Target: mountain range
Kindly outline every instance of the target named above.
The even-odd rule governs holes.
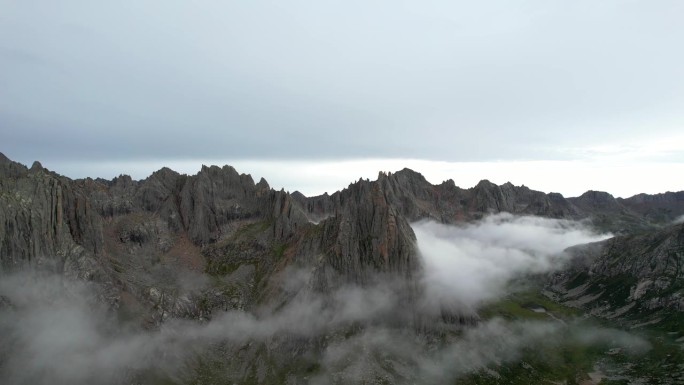
[[[0,332],[0,375],[10,383],[259,383],[620,383],[639,380],[661,383],[684,381],[681,347],[684,334],[684,191],[619,198],[601,191],[589,191],[575,198],[484,180],[469,189],[458,188],[452,179],[435,186],[411,169],[379,174],[377,180],[358,180],[339,192],[312,197],[272,189],[264,179],[257,181],[229,166],[205,166],[195,175],[184,175],[164,167],[141,181],[122,175],[111,180],[66,178],[35,163],[29,168],[0,154]],[[508,282],[502,295],[466,306],[461,299],[431,301],[425,257],[415,232],[416,223],[435,223],[456,228],[477,224],[488,218],[533,218],[550,220],[561,229],[577,225],[604,238],[564,249],[565,260],[553,269],[526,271]],[[613,347],[628,336],[652,347],[630,355],[628,347]],[[586,335],[607,335],[612,336],[581,344]],[[44,338],[43,329],[57,331]]]

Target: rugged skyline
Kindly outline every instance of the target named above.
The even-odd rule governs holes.
[[[375,181],[359,180],[333,194],[309,198],[272,189],[266,180],[255,180],[231,167],[204,167],[195,175],[181,175],[166,167],[141,182],[129,178],[71,180],[34,164],[29,168],[0,155],[0,376],[10,383],[190,384],[203,383],[359,383],[364,382],[411,383],[433,382],[499,383],[502,378],[538,383],[595,378],[663,379],[662,383],[679,383],[681,371],[664,369],[681,364],[681,312],[684,306],[681,293],[684,192],[617,198],[592,190],[575,199],[485,180],[469,190],[457,187],[452,180],[434,186],[413,170],[379,174]],[[604,318],[606,325],[595,324],[589,315]]]

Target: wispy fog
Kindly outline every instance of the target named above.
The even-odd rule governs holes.
[[[71,280],[54,274],[32,271],[2,277],[0,284],[0,356],[0,378],[11,384],[31,384],[120,383],[137,370],[153,368],[172,376],[178,375],[186,359],[217,342],[240,344],[286,335],[313,337],[352,323],[384,319],[396,308],[395,290],[389,284],[381,284],[368,288],[344,287],[326,296],[313,294],[305,291],[298,293],[284,306],[276,311],[262,311],[257,314],[240,311],[220,312],[210,322],[202,323],[185,320],[171,320],[155,331],[125,328],[117,320],[116,312],[106,308],[98,298],[99,289],[97,285]],[[291,272],[288,284],[296,289],[300,275]]]
[[[516,216],[506,213],[489,216],[479,221],[459,226],[446,225],[433,222],[420,222],[413,225],[419,249],[425,264],[425,284],[429,300],[452,302],[471,308],[483,302],[497,298],[512,279],[526,274],[548,272],[561,268],[568,259],[568,255],[562,251],[571,246],[607,239],[610,234],[595,234],[582,222],[527,216]]]
[[[315,339],[326,343],[306,357],[316,362],[318,369],[308,377],[311,383],[357,383],[368,378],[383,378],[401,382],[439,383],[480,371],[488,372],[506,363],[521,360],[530,348],[556,346],[569,341],[579,344],[622,348],[637,352],[648,348],[648,342],[623,332],[582,326],[573,322],[563,323],[553,319],[537,322],[491,319],[444,334],[418,331],[410,326],[415,310],[402,301],[400,283],[378,277],[376,283],[365,287],[345,286],[328,293],[315,293],[309,287],[310,271],[294,270],[283,273],[282,302],[248,311],[219,311],[207,322],[171,319],[155,330],[146,330],[119,320],[116,309],[108,308],[100,298],[101,288],[96,284],[73,280],[57,275],[32,271],[3,276],[0,282],[0,376],[3,384],[64,384],[87,383],[110,384],[131,383],[141,371],[150,370],[181,382],[191,378],[198,355],[215,354],[216,343],[247,350],[254,342],[278,347],[278,341]],[[419,301],[447,300],[468,308],[501,295],[505,284],[520,274],[549,271],[562,265],[565,260],[562,250],[568,246],[606,238],[592,233],[578,222],[496,215],[461,227],[446,226],[427,222],[414,225],[420,249],[426,264],[425,291]],[[310,349],[312,345],[304,343],[300,349]],[[256,355],[255,360],[266,360]]]
[[[349,382],[358,383],[375,370],[377,376],[383,376],[373,365],[377,360],[385,360],[405,369],[398,374],[407,382],[418,381],[422,383],[439,383],[481,370],[489,365],[505,363],[520,358],[523,348],[538,344],[542,339],[558,333],[563,325],[549,322],[508,322],[497,318],[468,329],[460,336],[445,344],[436,343],[428,338],[417,337],[404,331],[382,328],[372,328],[351,338],[331,345],[325,352],[322,362],[326,372],[320,376],[320,383],[326,383],[331,373],[342,373],[342,377]]]
[[[445,338],[446,342],[440,342],[402,330],[383,328],[369,328],[353,337],[332,343],[325,351],[321,363],[324,371],[311,382],[318,384],[329,384],[331,378],[340,379],[348,383],[360,383],[368,379],[370,374],[376,378],[388,378],[401,383],[445,383],[478,372],[498,377],[494,370],[505,364],[521,360],[530,349],[540,349],[552,354],[558,354],[556,350],[559,346],[570,344],[577,346],[599,346],[605,349],[619,348],[628,355],[641,354],[650,349],[650,344],[642,338],[619,330],[580,325],[575,323],[565,324],[555,321],[511,321],[495,318],[466,329],[462,334]]]

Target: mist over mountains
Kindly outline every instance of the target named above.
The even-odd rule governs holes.
[[[682,379],[678,370],[654,377],[661,366],[680,357],[668,350],[669,358],[659,358],[664,349],[648,333],[665,332],[674,342],[682,338],[684,231],[684,191],[619,199],[593,190],[573,199],[506,184],[498,186],[484,180],[470,190],[457,187],[452,179],[434,186],[413,170],[379,174],[376,181],[360,180],[333,194],[313,197],[272,190],[264,179],[257,182],[229,167],[205,167],[196,175],[181,175],[165,167],[140,182],[123,175],[113,180],[70,179],[43,168],[38,162],[29,168],[0,156],[0,376],[10,383],[196,384],[211,383],[470,383],[584,381],[599,371],[603,377],[655,378],[662,383]],[[639,361],[653,366],[623,365]]]
[[[525,275],[560,271],[567,265],[572,256],[564,251],[567,247],[608,239],[609,234],[594,234],[583,222],[527,216],[514,216],[508,213],[499,213],[462,226],[445,225],[434,222],[418,222],[412,225],[417,238],[417,246],[423,258],[425,286],[431,300],[443,298],[457,302],[459,307],[476,308],[484,302],[499,298],[504,294],[510,281]]]

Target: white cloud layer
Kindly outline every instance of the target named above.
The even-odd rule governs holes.
[[[213,344],[226,343],[228,347],[247,349],[253,344],[267,343],[277,345],[279,340],[325,337],[326,345],[319,356],[307,358],[320,364],[320,369],[311,380],[312,384],[356,383],[370,380],[372,375],[389,367],[394,379],[405,379],[407,383],[437,383],[461,377],[488,367],[497,368],[502,364],[519,360],[527,349],[537,346],[561,346],[565,343],[623,348],[637,354],[650,348],[648,342],[621,331],[548,321],[544,322],[508,321],[492,319],[464,329],[463,333],[447,338],[438,345],[428,336],[417,334],[410,328],[389,326],[382,318],[393,313],[392,320],[409,309],[397,305],[395,293],[390,284],[383,283],[370,287],[346,287],[335,291],[329,296],[296,296],[279,310],[256,314],[240,311],[217,312],[211,321],[204,323],[190,321],[170,320],[158,330],[128,330],[119,324],[117,318],[97,297],[97,286],[46,273],[25,272],[1,277],[0,300],[10,299],[11,304],[0,301],[0,376],[5,384],[41,384],[62,385],[78,383],[118,384],[130,383],[135,373],[149,369],[183,382],[193,377],[193,360],[200,354],[218,362],[232,359],[210,349]],[[302,278],[293,273],[292,280]]]
[[[567,247],[602,240],[611,236],[594,234],[581,222],[526,216],[516,216],[506,213],[489,216],[480,221],[459,226],[445,225],[433,222],[419,222],[412,225],[417,238],[417,244],[425,264],[425,285],[428,299],[471,309],[487,301],[491,301],[503,295],[508,283],[526,274],[550,272],[561,268],[568,260],[569,256],[563,252]]]

